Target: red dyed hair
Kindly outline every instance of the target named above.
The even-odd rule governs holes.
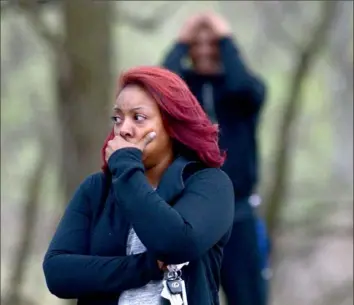
[[[223,163],[225,159],[225,153],[221,153],[218,144],[218,129],[217,125],[213,125],[196,99],[184,81],[176,74],[160,67],[148,66],[143,66],[130,69],[121,75],[119,80],[117,96],[124,87],[131,84],[135,84],[141,86],[154,98],[160,109],[166,130],[171,138],[182,144],[197,155],[200,160],[210,167],[220,167]],[[105,141],[101,152],[104,164],[102,170],[107,170],[107,164],[105,160],[105,151],[108,141],[114,138],[113,128]]]

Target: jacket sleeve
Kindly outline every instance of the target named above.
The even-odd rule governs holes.
[[[219,42],[220,50],[220,54],[225,73],[225,84],[227,95],[229,96],[228,100],[235,102],[237,107],[238,107],[246,113],[255,113],[259,111],[265,101],[266,95],[266,88],[264,82],[258,77],[254,75],[249,71],[244,62],[238,49],[230,37],[224,37]]]
[[[188,45],[184,43],[178,42],[173,46],[173,47],[167,54],[164,59],[162,63],[162,66],[167,69],[177,74],[182,78],[184,78],[184,71],[182,63],[182,60],[187,56],[188,50]]]
[[[110,157],[108,164],[113,176],[112,182],[117,202],[131,223],[142,242],[158,259],[168,264],[177,264],[195,259],[203,255],[217,243],[229,230],[233,222],[234,210],[234,197],[232,183],[225,173],[218,169],[208,169],[202,170],[191,176],[187,181],[182,195],[172,207],[159,196],[151,187],[144,174],[144,167],[141,160],[142,154],[140,150],[133,148],[126,148],[117,151]]]
[[[104,257],[88,255],[89,249],[90,224],[91,220],[90,195],[94,186],[93,184],[94,176],[90,176],[78,189],[68,206],[62,219],[61,220],[44,258],[43,267],[47,285],[51,293],[60,298],[64,298],[68,299],[100,295],[118,295],[123,291],[129,289],[143,286],[152,279],[160,276],[160,271],[158,268],[156,259],[150,253],[145,253],[137,255],[117,257]]]

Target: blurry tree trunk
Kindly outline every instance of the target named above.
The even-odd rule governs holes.
[[[35,168],[29,179],[24,205],[23,217],[20,219],[21,223],[21,229],[19,233],[19,246],[15,253],[13,263],[12,273],[8,284],[9,290],[2,304],[5,305],[11,305],[28,304],[22,300],[21,288],[24,283],[24,278],[26,270],[26,261],[29,256],[34,237],[36,216],[38,215],[40,191],[41,191],[41,183],[45,172],[48,159],[47,151],[46,151],[44,146],[40,148],[41,152]]]
[[[168,2],[157,5],[155,9],[148,17],[137,16],[132,10],[122,9],[122,3],[111,1],[93,1],[81,0],[56,2],[62,14],[64,32],[63,35],[56,35],[49,29],[41,18],[40,7],[46,5],[45,1],[41,3],[35,0],[20,0],[11,4],[19,7],[25,12],[38,33],[51,47],[56,59],[55,68],[57,83],[57,111],[60,127],[60,133],[58,139],[61,149],[61,156],[60,169],[64,191],[65,205],[77,187],[88,174],[99,170],[101,164],[100,150],[108,131],[109,122],[108,115],[109,104],[113,102],[111,92],[112,85],[111,66],[112,39],[111,34],[112,23],[117,21],[118,16],[126,24],[137,29],[151,31],[157,28],[179,9],[181,5]]]
[[[61,132],[61,160],[60,165],[61,177],[64,189],[64,206],[78,186],[87,175],[100,169],[100,150],[108,131],[108,106],[111,101],[111,63],[110,59],[111,49],[111,1],[89,1],[75,0],[75,1],[62,1],[62,12],[65,31],[63,39],[62,49],[57,52],[57,70],[58,91],[57,110]]]
[[[54,54],[57,91],[57,112],[59,124],[59,133],[57,138],[52,139],[56,147],[60,147],[60,158],[59,167],[64,196],[62,210],[66,205],[78,186],[88,174],[99,170],[101,164],[100,149],[109,130],[108,110],[109,104],[113,102],[111,92],[112,85],[111,66],[112,39],[111,34],[112,21],[116,22],[118,14],[112,18],[113,6],[117,7],[117,3],[110,1],[67,0],[55,3],[61,11],[64,31],[63,35],[57,35],[51,31],[41,17],[41,8],[47,3],[33,0],[8,1],[7,6],[21,9],[26,15],[39,35],[46,41]],[[35,185],[39,180],[33,180],[32,192],[27,207],[26,217],[20,250],[12,280],[9,284],[11,288],[8,305],[15,305],[19,298],[24,270],[24,266],[33,230],[33,224],[38,200],[34,200],[38,190]],[[166,20],[168,15],[175,13],[177,7],[167,3],[159,6],[151,16],[142,20],[134,15],[120,14],[125,17],[125,22],[139,29],[152,30],[161,25],[161,21]],[[43,165],[38,171],[34,178],[39,179],[42,175],[39,170],[43,170]],[[66,301],[75,304],[76,300]]]
[[[334,19],[337,2],[333,1],[327,1],[322,3],[322,11],[317,25],[314,26],[314,30],[309,36],[309,42],[302,49],[295,60],[299,63],[295,68],[289,84],[288,96],[283,115],[278,130],[279,134],[276,138],[276,147],[271,185],[265,197],[266,215],[267,224],[269,228],[270,237],[273,237],[279,223],[279,217],[284,207],[284,200],[286,199],[288,180],[291,174],[290,167],[290,155],[293,149],[292,143],[294,139],[294,127],[301,110],[301,93],[303,84],[315,63],[320,51],[324,46],[333,20]]]
[[[108,107],[111,100],[110,92],[112,83],[111,72],[111,21],[110,14],[112,1],[87,1],[75,0],[75,1],[62,1],[62,11],[65,30],[62,47],[57,54],[57,65],[56,69],[58,85],[57,110],[60,129],[61,145],[60,180],[63,191],[63,208],[65,208],[78,186],[90,173],[99,171],[101,163],[100,150],[108,131]],[[76,304],[76,300],[67,300],[65,304]],[[57,216],[62,216],[62,210]]]
[[[331,93],[332,120],[334,129],[333,136],[333,152],[331,178],[330,184],[332,190],[336,191],[335,195],[341,195],[344,197],[353,197],[353,103],[353,51],[349,44],[353,44],[353,28],[351,22],[353,19],[353,2],[349,1],[343,1],[338,3],[339,11],[335,26],[333,27],[329,49],[329,66],[330,70],[326,74],[328,83]]]

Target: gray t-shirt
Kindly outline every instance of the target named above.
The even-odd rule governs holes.
[[[162,300],[161,294],[163,287],[162,281],[152,281],[142,287],[128,290],[123,292],[119,298],[118,305],[162,305]],[[126,254],[129,255],[137,254],[145,252],[146,248],[140,240],[132,227],[128,236],[127,245],[127,249]]]

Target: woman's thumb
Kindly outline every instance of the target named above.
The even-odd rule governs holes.
[[[144,138],[144,148],[156,138],[156,132],[152,131],[154,132],[149,132]]]

